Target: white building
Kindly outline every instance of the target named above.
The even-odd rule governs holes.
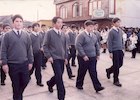
[[[110,13],[111,12],[113,13],[108,16],[111,17],[116,17],[116,16],[120,18],[121,18],[122,22],[122,26],[131,27],[140,27],[140,0],[110,0],[110,5],[112,9],[110,9]]]

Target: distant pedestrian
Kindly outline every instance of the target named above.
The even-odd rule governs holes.
[[[3,27],[2,35],[0,35],[0,45],[1,47],[1,43],[4,36],[7,32],[11,31],[11,29],[10,25],[6,24],[4,24]],[[2,65],[1,68],[1,85],[4,86],[5,85],[6,75],[2,68]],[[1,52],[1,48],[0,50]]]
[[[132,57],[130,58],[135,58],[136,57],[137,49],[137,45],[136,47],[138,39],[138,38],[136,33],[134,31],[130,37],[129,37],[131,44],[130,44],[132,51],[131,50],[132,54]]]
[[[35,69],[36,84],[39,86],[43,87],[44,85],[42,83],[41,66],[42,62],[42,53],[43,49],[42,44],[42,35],[40,33],[40,25],[38,23],[34,23],[32,26],[33,31],[32,32],[30,35],[32,43],[33,52],[34,58],[33,66],[31,70],[30,71],[30,78],[33,73]]]
[[[67,57],[68,61],[68,65],[67,63],[66,67],[69,79],[71,79],[76,76],[74,75],[73,75],[70,63],[71,54],[70,53],[70,48],[69,47],[71,46],[70,43],[70,39],[68,34],[69,30],[68,32],[68,27],[65,23],[62,27],[62,31],[66,36],[66,38],[68,42],[67,41],[68,44],[68,49],[67,47],[68,51],[68,59]]]

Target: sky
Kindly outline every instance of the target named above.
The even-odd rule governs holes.
[[[19,14],[23,16],[24,20],[33,21],[41,20],[42,19],[47,19],[45,20],[52,19],[55,15],[55,5],[53,3],[54,0],[0,0],[0,16],[7,15],[12,15]]]

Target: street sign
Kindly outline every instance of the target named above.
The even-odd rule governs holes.
[[[101,18],[104,17],[105,13],[104,10],[100,9],[95,10],[93,12],[93,16],[91,17],[95,18],[93,17],[97,18]]]

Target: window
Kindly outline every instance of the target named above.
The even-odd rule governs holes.
[[[97,1],[93,0],[90,0],[89,3],[89,15],[92,15],[93,11],[98,9],[102,9],[102,4],[101,0],[95,0]]]
[[[98,9],[99,9],[103,8],[101,6],[101,1],[98,1]]]
[[[93,5],[92,7],[93,3],[93,2],[90,1],[89,4],[89,15],[92,15],[93,9]]]
[[[60,9],[60,17],[65,18],[67,18],[67,8],[65,6],[61,6]]]
[[[93,4],[93,10],[96,10],[98,8],[97,1],[94,1]]]
[[[115,14],[115,0],[110,0],[109,5],[109,13],[111,14]]]
[[[82,4],[75,3],[73,6],[73,17],[82,16]]]
[[[79,7],[79,16],[82,16],[82,4],[80,4]]]

